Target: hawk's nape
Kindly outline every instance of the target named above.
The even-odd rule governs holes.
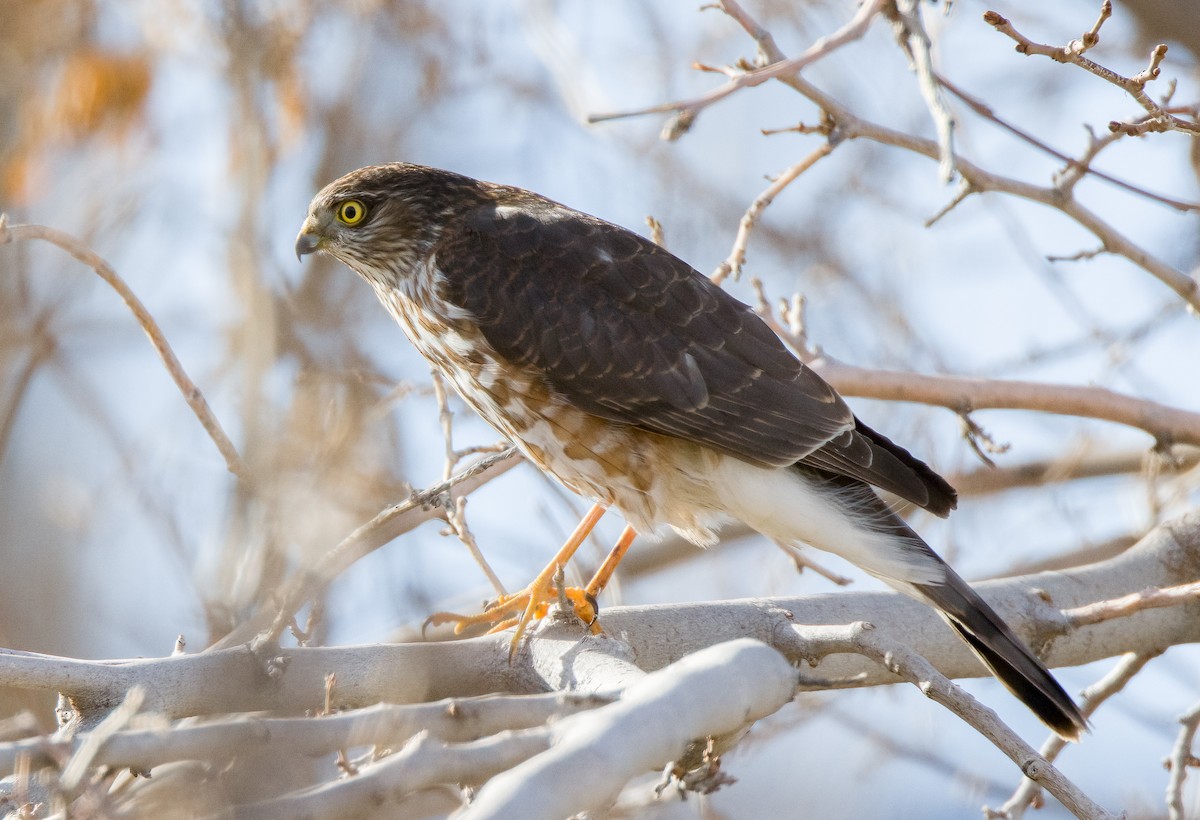
[[[1074,740],[1087,725],[1075,704],[1038,659],[983,600],[870,489],[875,486],[943,517],[956,505],[956,492],[926,464],[858,420],[835,390],[792,355],[754,312],[684,262],[637,234],[526,191],[417,165],[397,163],[360,169],[330,184],[315,196],[296,245],[297,254],[322,251],[342,261],[368,281],[414,345],[478,412],[539,466],[570,489],[618,511],[640,532],[668,524],[698,544],[712,544],[719,522],[732,517],[781,542],[809,544],[845,557],[896,588],[935,607],[997,677],[1058,734]],[[522,606],[521,627],[551,590],[549,566],[528,589],[480,615],[458,621],[506,624]],[[587,592],[604,586],[598,573]],[[575,549],[569,542],[556,561]]]

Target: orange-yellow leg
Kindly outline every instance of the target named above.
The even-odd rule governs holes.
[[[438,625],[454,622],[456,634],[471,626],[482,624],[493,624],[488,633],[499,631],[514,625],[517,627],[511,644],[510,655],[514,652],[529,622],[545,614],[551,601],[556,600],[557,592],[552,584],[559,568],[567,563],[594,528],[606,510],[605,506],[597,503],[588,512],[552,560],[527,587],[518,592],[499,597],[477,615],[465,616],[447,612],[434,613],[426,620],[426,624]],[[578,607],[583,596],[570,594],[579,590],[568,590],[567,595]]]
[[[627,525],[618,540],[592,578],[583,590],[568,590],[568,596],[572,599],[576,611],[595,635],[602,631],[598,623],[594,601],[607,585],[620,562],[636,538],[636,532],[633,527]],[[579,592],[581,600],[570,595],[571,592]]]

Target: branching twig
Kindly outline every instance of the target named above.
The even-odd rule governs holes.
[[[938,83],[980,116],[990,121],[1028,144],[1066,164],[1066,168],[1057,182],[1064,191],[1071,191],[1076,181],[1086,175],[1102,180],[1136,195],[1168,206],[1182,212],[1200,211],[1200,204],[1177,199],[1153,192],[1094,168],[1090,164],[1102,149],[1110,145],[1123,135],[1119,133],[1111,133],[1101,138],[1091,136],[1088,149],[1083,156],[1077,159],[1052,147],[1047,143],[999,116],[991,106],[961,88],[942,75],[936,74]]]
[[[278,592],[272,609],[261,611],[216,644],[213,649],[245,643],[266,627],[268,631],[261,637],[268,642],[276,641],[286,628],[294,613],[316,597],[330,582],[358,560],[399,535],[437,516],[448,491],[457,487],[461,496],[465,495],[521,462],[522,458],[515,448],[510,447],[502,452],[482,458],[448,480],[413,494],[405,501],[387,508],[358,528],[330,551],[312,568],[295,576]]]
[[[957,170],[972,190],[982,192],[1000,192],[1055,208],[1099,238],[1105,251],[1124,257],[1145,270],[1176,292],[1195,311],[1200,312],[1200,282],[1151,254],[1071,197],[1065,197],[1057,186],[1041,187],[989,172],[959,156]],[[820,107],[833,122],[839,136],[844,139],[863,139],[904,149],[939,161],[943,153],[938,143],[867,121],[852,113],[848,108],[800,77],[796,66],[782,54],[769,34],[733,0],[722,0],[721,7],[754,38],[769,65],[767,69],[740,76],[739,82],[722,87],[722,93],[712,98],[702,98],[703,105],[708,105],[747,85],[758,84],[744,82],[747,77],[775,78],[794,89]],[[616,116],[627,116],[686,108],[691,103],[672,103],[666,105]],[[860,14],[873,4],[865,4],[860,9]]]
[[[1150,115],[1150,126],[1144,130],[1179,130],[1200,136],[1200,123],[1190,122],[1170,114],[1145,92],[1145,85],[1159,76],[1161,63],[1167,52],[1167,46],[1161,43],[1153,49],[1148,66],[1136,75],[1126,77],[1083,56],[1084,51],[1097,41],[1099,25],[1111,14],[1111,1],[1105,0],[1099,23],[1081,39],[1074,41],[1066,47],[1057,47],[1034,42],[1016,30],[1010,21],[994,11],[984,12],[984,21],[1016,42],[1016,50],[1021,54],[1046,56],[1058,62],[1074,64],[1122,89],[1137,101]]]
[[[659,113],[673,113],[690,121],[702,110],[743,88],[756,86],[781,76],[795,73],[864,35],[874,17],[878,16],[886,4],[886,0],[867,0],[859,8],[854,17],[840,29],[832,34],[819,39],[808,49],[798,57],[780,62],[774,62],[766,67],[739,75],[723,85],[697,98],[652,106],[647,108],[625,112],[594,114],[588,116],[588,122],[592,123]],[[727,8],[733,4],[723,0],[722,7]]]
[[[290,820],[297,817],[326,818],[361,816],[366,812],[378,813],[382,808],[393,807],[406,795],[442,783],[480,784],[494,774],[508,770],[549,746],[552,734],[546,726],[503,733],[469,743],[449,744],[423,733],[416,736],[401,750],[363,769],[358,776],[328,782],[314,788],[303,789],[261,802],[237,808],[236,817],[246,820]]]
[[[959,416],[963,437],[976,455],[983,463],[992,468],[996,466],[991,456],[1006,453],[1011,448],[1011,444],[1007,442],[997,442],[992,435],[972,419],[968,411],[959,411]]]

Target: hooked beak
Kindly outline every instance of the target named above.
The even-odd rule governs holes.
[[[296,240],[295,247],[298,261],[302,260],[303,256],[313,253],[319,250],[323,242],[323,238],[318,232],[318,226],[315,220],[310,217],[305,222]]]

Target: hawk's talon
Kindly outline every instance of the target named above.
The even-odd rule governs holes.
[[[489,625],[485,634],[494,634],[516,626],[510,649],[510,658],[514,655],[521,639],[530,622],[544,618],[549,612],[550,604],[565,600],[568,609],[594,633],[599,635],[601,631],[597,622],[598,605],[594,597],[585,589],[577,587],[559,587],[547,585],[538,585],[536,581],[524,590],[496,599],[475,615],[463,615],[451,612],[436,612],[425,619],[422,629],[423,636],[429,626],[438,626],[453,623],[456,636],[473,626]]]

